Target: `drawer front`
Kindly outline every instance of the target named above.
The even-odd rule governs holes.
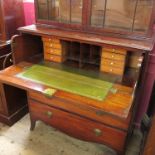
[[[50,61],[61,63],[62,62],[65,60],[64,57],[55,55],[51,55],[51,54],[44,53],[44,59]]]
[[[124,63],[125,59],[125,56],[120,54],[117,54],[109,52],[102,52],[102,58],[110,59],[119,61],[123,61]]]
[[[101,71],[110,73],[115,74],[122,75],[124,71],[123,67],[121,70],[121,68],[117,68],[115,67],[102,65],[100,69]]]
[[[102,48],[102,51],[105,52],[107,51],[108,52],[116,53],[126,55],[127,51],[123,49],[119,49],[111,48]]]
[[[44,47],[44,52],[48,54],[58,55],[61,56],[62,54],[62,50],[60,49],[55,49],[47,47]]]
[[[54,38],[49,38],[43,37],[42,40],[44,42],[53,43],[60,44],[62,42],[58,39]]]
[[[109,66],[116,67],[123,69],[125,64],[123,61],[117,61],[108,59],[102,58],[101,63],[101,65]]]
[[[44,104],[49,105],[66,111],[71,112],[75,114],[82,115],[80,116],[86,117],[92,120],[97,121],[101,123],[103,123],[113,127],[123,129],[121,130],[127,131],[129,126],[130,119],[131,114],[130,113],[127,119],[123,119],[117,118],[111,115],[109,115],[99,108],[96,108],[84,103],[71,100],[67,97],[66,99],[57,97],[56,98],[57,94],[50,98],[42,93],[41,93],[34,91],[29,91],[28,93],[28,97],[31,99],[41,102],[46,103]]]
[[[60,49],[61,51],[62,47],[61,44],[53,43],[48,42],[44,42],[44,47],[46,47],[56,49]]]
[[[143,60],[143,57],[131,56],[130,58],[129,56],[128,65],[128,66],[133,68],[137,68],[141,67],[141,64]]]
[[[68,113],[51,107],[46,105],[41,104],[32,100],[29,100],[29,105],[31,116],[32,118],[37,120],[41,120],[50,125],[70,135],[83,140],[101,143],[103,143],[115,149],[120,151],[123,150],[126,137],[127,133],[126,132],[108,127],[100,123],[97,123],[88,119],[83,118],[79,116]]]

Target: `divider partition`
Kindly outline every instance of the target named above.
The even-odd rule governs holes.
[[[84,43],[75,42],[67,41],[62,41],[63,56],[64,54],[66,58],[66,62],[64,63],[73,62],[71,63],[78,65],[76,66],[80,68],[84,68],[95,67],[97,69],[99,69],[100,63],[101,52],[101,48],[100,46],[92,45]]]

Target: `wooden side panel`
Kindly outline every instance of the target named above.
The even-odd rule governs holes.
[[[32,57],[36,55],[42,54],[43,52],[43,47],[42,42],[40,37],[36,36],[29,35],[25,35],[19,36],[20,35],[16,35],[12,37],[12,50],[13,52],[14,64],[20,63],[19,62],[28,60]]]

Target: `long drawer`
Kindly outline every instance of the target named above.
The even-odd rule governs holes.
[[[122,151],[124,147],[126,137],[127,133],[123,131],[112,128],[107,126],[100,123],[97,123],[88,119],[66,112],[51,107],[32,100],[29,100],[29,105],[31,116],[33,119],[37,120],[41,120],[50,125],[72,136],[83,140],[95,142],[99,143],[103,143],[119,151]]]
[[[128,129],[131,117],[131,115],[129,112],[129,116],[125,119],[118,118],[112,115],[106,113],[102,110],[99,108],[94,107],[84,103],[71,100],[67,97],[66,99],[58,97],[57,98],[58,94],[55,94],[52,98],[48,97],[42,93],[34,91],[28,91],[28,96],[29,98],[37,101],[42,102],[47,105],[61,109],[66,111],[71,112],[78,115],[89,118],[89,119],[103,123],[113,127],[121,129],[125,131],[129,130]]]

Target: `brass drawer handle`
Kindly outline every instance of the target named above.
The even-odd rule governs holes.
[[[51,111],[47,111],[46,113],[45,111],[45,115],[49,118],[52,118],[53,114]]]
[[[100,129],[96,128],[94,130],[95,135],[98,137],[102,135],[102,131]]]

